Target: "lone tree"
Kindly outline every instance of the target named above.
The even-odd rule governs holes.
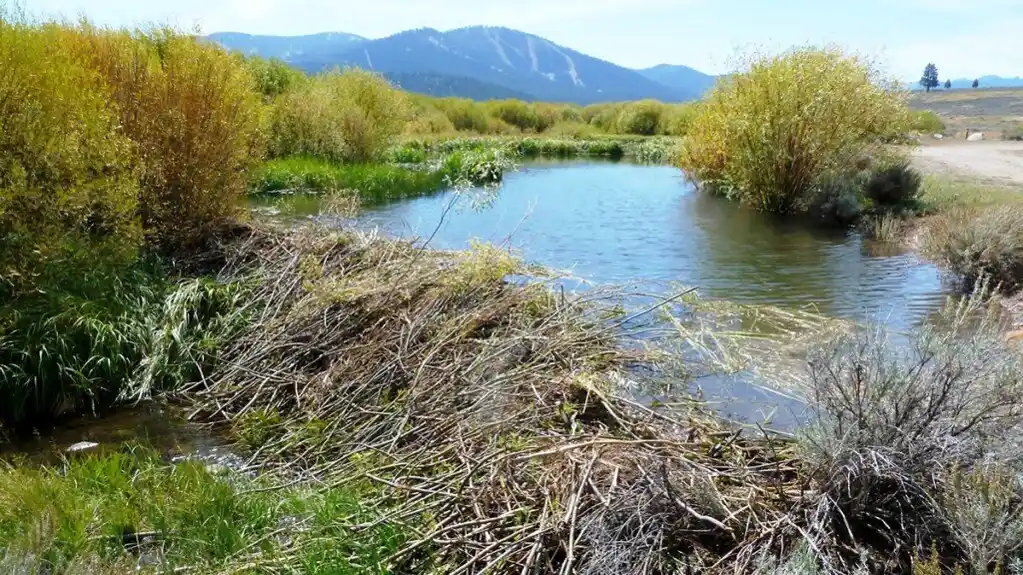
[[[947,79],[944,86],[946,90],[950,89],[952,88],[952,84],[950,79]]]
[[[925,68],[923,75],[920,81],[920,85],[925,88],[928,93],[933,88],[937,88],[940,84],[938,74],[938,70],[935,64],[929,63]]]
[[[978,88],[979,86],[979,79],[975,79],[972,84],[973,89],[974,88]]]

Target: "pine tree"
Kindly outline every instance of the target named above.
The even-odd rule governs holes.
[[[937,88],[940,84],[938,74],[938,70],[935,64],[929,63],[925,68],[923,75],[920,81],[920,85],[925,88],[928,93],[933,88]]]
[[[952,88],[952,84],[950,78],[948,81],[947,79],[944,86],[946,90],[950,90]]]
[[[975,79],[972,84],[973,89],[974,88],[978,88],[979,86],[979,79]]]

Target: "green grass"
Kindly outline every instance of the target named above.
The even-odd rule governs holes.
[[[296,189],[319,191],[349,189],[358,190],[362,197],[370,201],[381,201],[421,195],[442,189],[445,185],[445,173],[439,170],[413,170],[389,164],[338,164],[305,156],[271,160],[255,172],[251,189],[257,193],[268,193]]]
[[[928,176],[924,178],[920,200],[923,214],[929,214],[945,212],[957,208],[983,208],[1001,205],[1023,204],[1023,186],[999,185],[973,181],[954,177]]]
[[[325,488],[279,488],[229,472],[220,472],[194,460],[171,465],[145,449],[135,448],[116,453],[73,458],[58,467],[20,466],[0,463],[0,571],[31,573],[123,573],[132,570],[139,559],[123,543],[136,533],[151,533],[153,542],[142,547],[148,557],[160,559],[159,573],[185,568],[202,573],[214,571],[260,573],[285,571],[317,574],[386,573],[382,561],[406,540],[403,532],[385,523],[364,529],[354,529],[352,525],[372,522],[380,517],[359,502],[364,494],[355,489]]]

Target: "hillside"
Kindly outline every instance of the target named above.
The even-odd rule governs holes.
[[[357,35],[340,32],[331,32],[302,36],[278,36],[256,35],[233,32],[212,33],[207,38],[229,49],[266,58],[277,58],[290,62],[309,54],[347,50],[367,40]]]
[[[523,92],[475,80],[471,78],[449,76],[427,73],[388,73],[384,76],[396,85],[407,91],[441,97],[455,97],[468,98],[479,101],[498,99],[512,99],[529,100],[533,99],[530,95]]]
[[[266,56],[275,56],[309,72],[317,72],[337,66],[357,66],[377,71],[391,78],[402,78],[405,89],[438,95],[454,95],[477,98],[505,97],[510,92],[522,95],[523,99],[572,102],[583,104],[651,98],[672,102],[699,98],[713,78],[684,67],[669,67],[664,84],[637,71],[586,55],[530,34],[505,28],[471,27],[445,32],[429,29],[410,30],[377,40],[365,40],[356,36],[340,34],[296,38],[214,34],[210,38],[229,48]]]
[[[716,76],[705,74],[687,66],[663,64],[649,68],[636,70],[647,78],[685,94],[691,94],[691,98],[697,98],[714,86],[717,80]]]

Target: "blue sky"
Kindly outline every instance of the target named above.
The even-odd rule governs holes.
[[[1023,76],[1023,0],[799,0],[141,0],[20,0],[30,14],[74,16],[85,14],[97,23],[116,26],[155,22],[208,31],[237,31],[265,34],[305,34],[326,31],[344,31],[375,38],[416,27],[447,29],[478,24],[506,26],[530,32],[585,53],[628,66],[639,67],[662,63],[686,64],[715,74],[731,69],[739,53],[750,50],[777,51],[794,45],[831,43],[874,58],[900,79],[918,79],[927,61],[937,62],[942,78],[986,75]]]

